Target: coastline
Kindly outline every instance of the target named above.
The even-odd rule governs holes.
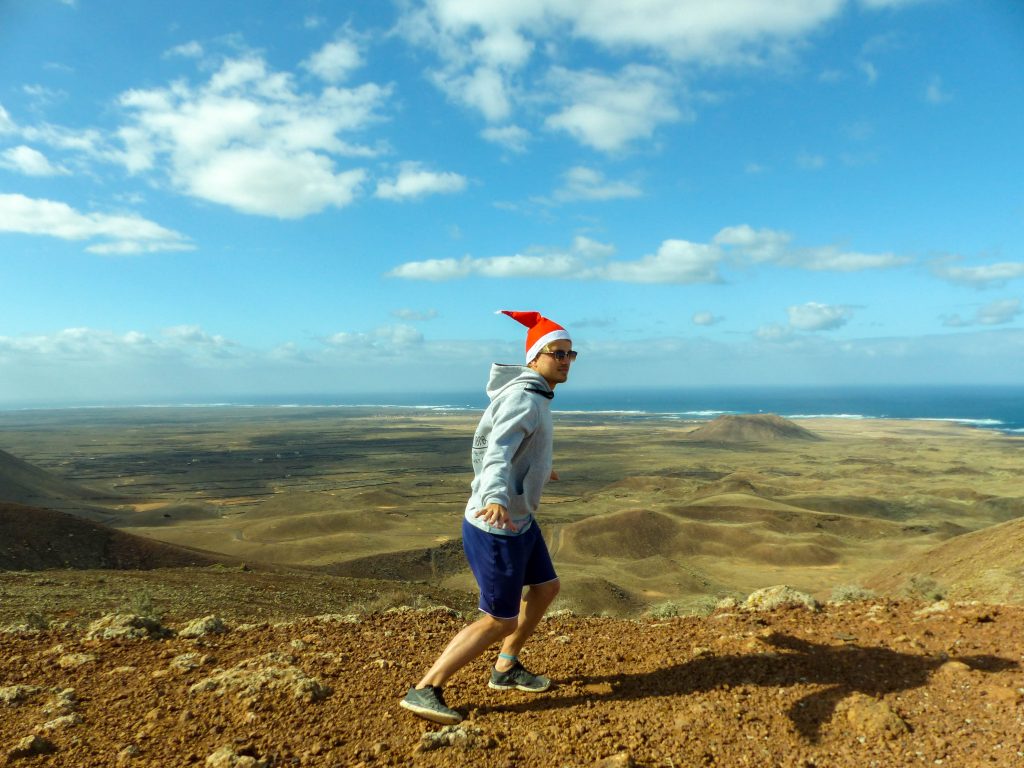
[[[568,389],[551,404],[554,414],[567,417],[588,416],[633,421],[666,420],[701,423],[722,416],[764,414],[772,413],[793,421],[848,420],[940,421],[1015,435],[1024,434],[1024,386],[980,385],[976,386],[882,387],[775,387],[605,390]],[[298,394],[204,398],[198,397],[169,401],[86,403],[0,403],[0,420],[6,414],[33,414],[78,412],[224,410],[252,411],[265,410],[322,410],[352,413],[374,410],[404,414],[428,413],[477,414],[486,406],[486,395],[481,391],[450,393]]]

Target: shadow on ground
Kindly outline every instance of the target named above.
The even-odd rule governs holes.
[[[828,722],[842,700],[858,692],[874,698],[927,685],[929,676],[945,663],[958,661],[977,671],[998,672],[1019,667],[1019,662],[992,655],[948,657],[903,653],[880,647],[840,646],[818,644],[785,634],[775,633],[763,639],[774,651],[739,655],[703,656],[684,663],[647,672],[579,676],[562,682],[562,687],[583,687],[583,692],[573,695],[555,695],[513,705],[493,707],[493,711],[521,712],[557,709],[584,705],[588,701],[630,701],[658,697],[682,696],[726,687],[751,686],[783,688],[794,686],[817,686],[821,688],[795,701],[787,713],[798,733],[809,742],[818,743],[822,725]],[[592,692],[610,689],[606,694]]]

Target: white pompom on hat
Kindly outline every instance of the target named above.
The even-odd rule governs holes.
[[[498,314],[504,314],[516,320],[528,328],[526,343],[526,360],[527,364],[533,360],[547,344],[560,340],[572,341],[569,333],[560,325],[536,312],[525,312],[506,310],[500,310]]]

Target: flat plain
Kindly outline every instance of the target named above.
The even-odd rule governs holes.
[[[741,597],[767,585],[787,584],[826,600],[837,590],[881,588],[892,595],[939,590],[952,597],[1024,601],[1024,563],[1017,555],[964,568],[963,535],[1009,524],[999,541],[1020,540],[1015,521],[1024,516],[1023,439],[946,422],[822,419],[789,422],[775,417],[733,417],[710,423],[578,413],[556,415],[555,465],[561,480],[548,484],[540,519],[564,586],[557,606],[585,614],[628,616],[668,605],[684,613],[704,611],[724,596]],[[48,473],[55,485],[37,490],[37,498],[9,500],[71,511],[133,535],[213,553],[231,562],[310,569],[339,576],[420,583],[469,595],[475,587],[462,559],[458,532],[470,482],[469,445],[478,413],[388,408],[157,408],[0,412],[1,449]],[[946,574],[956,561],[961,567],[954,581]],[[89,490],[78,496],[59,482]]]

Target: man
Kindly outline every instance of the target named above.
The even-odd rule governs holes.
[[[426,719],[443,724],[459,723],[463,717],[444,702],[442,687],[453,674],[500,640],[502,644],[488,684],[492,689],[540,692],[551,687],[549,678],[531,673],[521,663],[517,656],[559,591],[560,584],[535,516],[546,481],[558,477],[552,470],[552,428],[550,405],[556,385],[567,380],[570,364],[577,358],[568,333],[559,325],[535,312],[501,311],[529,328],[526,341],[526,366],[492,364],[487,391],[490,401],[474,434],[472,457],[474,476],[462,526],[464,550],[480,590],[480,619],[460,630],[420,681],[410,689],[399,705]]]

